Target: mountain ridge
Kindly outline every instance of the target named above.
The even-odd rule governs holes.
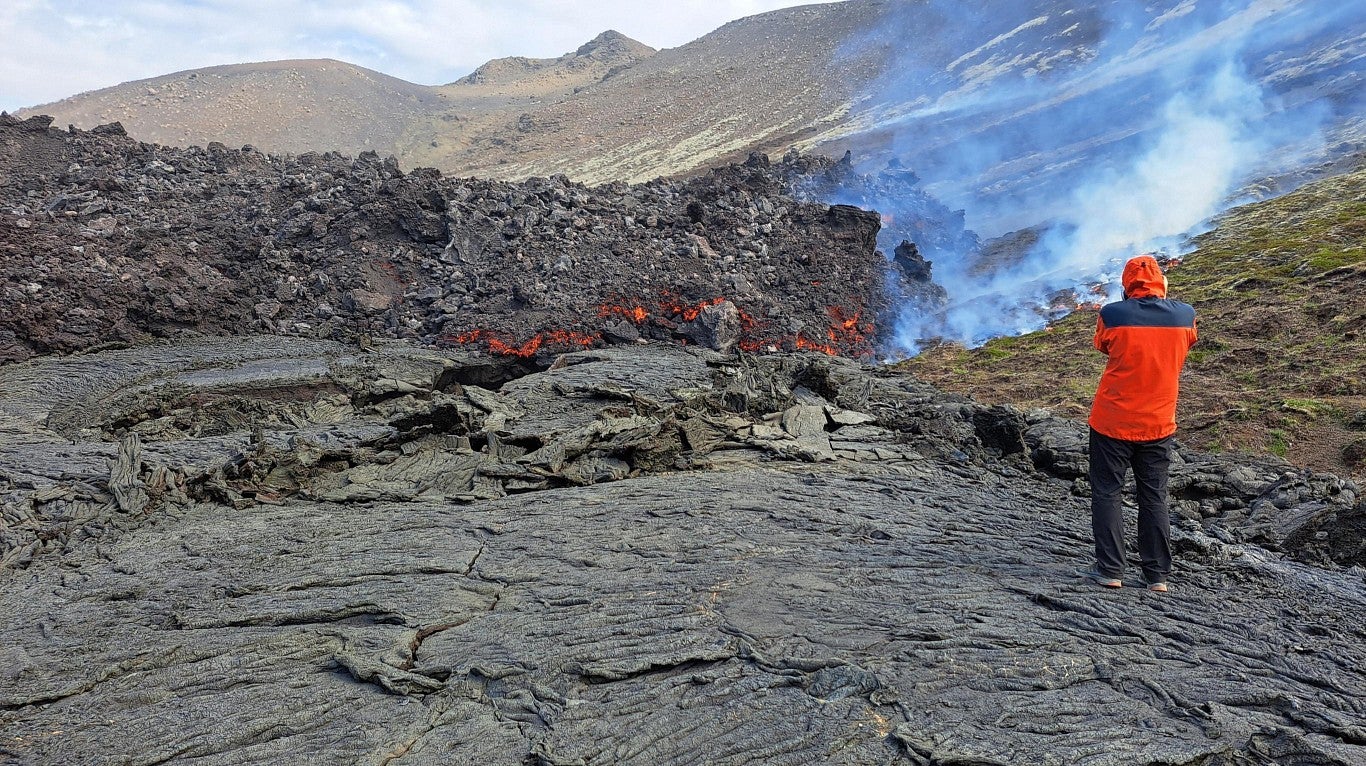
[[[614,30],[607,30],[575,50],[556,58],[532,58],[520,56],[503,57],[491,60],[477,68],[470,74],[444,87],[459,85],[486,85],[499,80],[499,75],[509,74],[524,73],[534,73],[559,67],[573,70],[585,68],[591,62],[604,62],[616,67],[623,59],[644,59],[658,51]]]
[[[552,59],[513,57],[492,60],[458,81],[436,86],[421,85],[336,59],[296,59],[221,65],[180,71],[78,94],[58,101],[15,111],[20,118],[43,114],[84,129],[116,121],[138,139],[169,146],[205,145],[213,141],[232,146],[250,145],[270,152],[300,154],[312,151],[339,151],[353,155],[366,150],[406,157],[424,153],[420,145],[433,143],[452,126],[463,133],[516,117],[527,102],[564,97],[652,55],[655,50],[610,29],[573,51]]]

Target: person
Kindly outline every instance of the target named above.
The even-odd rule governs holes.
[[[1167,592],[1171,563],[1168,499],[1168,474],[1176,424],[1179,376],[1188,352],[1197,339],[1195,310],[1190,305],[1167,298],[1167,279],[1151,253],[1129,259],[1122,272],[1123,300],[1105,305],[1099,313],[1093,346],[1109,358],[1097,388],[1089,420],[1089,476],[1092,494],[1091,511],[1095,550],[1095,564],[1078,573],[1107,588],[1121,588],[1124,571],[1124,524],[1121,512],[1121,496],[1127,472],[1132,468],[1137,488],[1138,516],[1138,551],[1145,586],[1153,592]]]

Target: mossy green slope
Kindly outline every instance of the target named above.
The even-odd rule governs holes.
[[[1222,216],[1213,230],[1195,239],[1197,249],[1169,272],[1172,296],[1197,306],[1201,338],[1183,372],[1179,437],[1187,444],[1205,449],[1273,453],[1310,467],[1360,475],[1366,468],[1366,166],[1363,162],[1355,171],[1321,180],[1279,198],[1239,207]],[[1091,348],[1095,312],[1077,312],[1045,331],[992,341],[981,348],[938,347],[904,364],[908,370],[946,389],[968,394],[984,401],[1047,408],[1067,416],[1085,418],[1104,359]]]

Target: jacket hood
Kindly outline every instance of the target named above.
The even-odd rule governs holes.
[[[1142,255],[1131,259],[1125,265],[1122,275],[1122,284],[1126,298],[1136,298],[1149,297],[1166,298],[1166,282],[1161,269],[1155,258],[1150,255]]]

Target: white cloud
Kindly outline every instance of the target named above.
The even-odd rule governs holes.
[[[722,0],[686,3],[670,0],[145,0],[2,0],[0,10],[0,110],[51,102],[80,92],[173,72],[221,64],[300,58],[336,58],[422,84],[439,84],[453,81],[489,59],[507,56],[554,57],[573,50],[606,29],[615,29],[646,44],[659,48],[680,46],[736,18],[784,7],[805,4],[805,0]]]

